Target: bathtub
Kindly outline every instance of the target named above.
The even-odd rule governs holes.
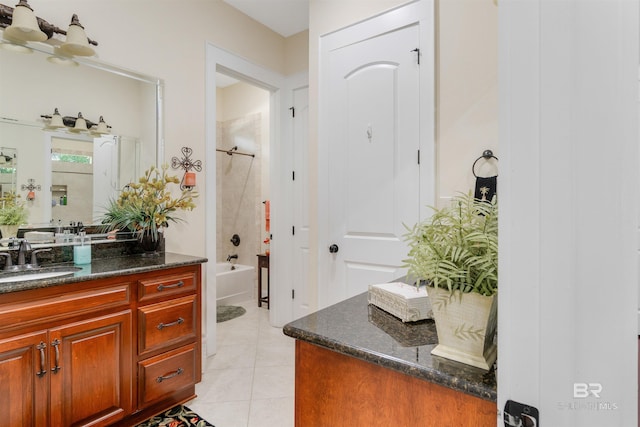
[[[227,262],[220,262],[216,264],[216,305],[227,305],[253,299],[253,293],[255,282],[255,268],[252,266],[237,264],[233,265]]]

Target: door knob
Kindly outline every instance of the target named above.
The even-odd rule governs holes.
[[[336,253],[338,252],[339,248],[336,244],[332,244],[329,248],[329,252],[332,253]]]

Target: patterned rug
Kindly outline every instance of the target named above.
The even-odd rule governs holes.
[[[178,405],[165,412],[155,416],[135,427],[188,427],[192,426],[199,427],[215,427],[188,408],[182,405]]]
[[[217,323],[224,322],[241,316],[247,312],[243,307],[237,306],[227,306],[221,305],[223,306],[217,306],[216,311],[217,309]]]

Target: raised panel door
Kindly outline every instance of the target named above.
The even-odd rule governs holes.
[[[132,317],[131,310],[75,323],[51,330],[49,336],[50,341],[49,366],[51,373],[51,424],[56,426],[107,425],[121,419],[131,413],[133,404],[132,373]]]
[[[30,334],[22,335],[11,339],[0,341],[0,397],[0,427],[11,427],[15,426],[32,427],[48,425],[47,415],[49,380],[46,364],[47,344],[47,337],[46,332],[41,331]]]

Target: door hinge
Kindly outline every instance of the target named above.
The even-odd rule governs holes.
[[[291,110],[292,116],[294,119],[295,117],[295,106],[294,108],[293,106],[288,109]]]
[[[420,164],[420,150],[418,150],[417,153],[417,162],[419,166]]]
[[[291,294],[291,298],[294,299],[295,299],[295,291],[296,290],[292,289]]]
[[[292,180],[295,181],[295,171],[292,171]]]
[[[292,235],[295,235],[295,226],[292,226]]]
[[[416,52],[417,58],[417,65],[420,65],[420,49],[418,48],[414,48],[416,49],[411,50],[411,52]]]

